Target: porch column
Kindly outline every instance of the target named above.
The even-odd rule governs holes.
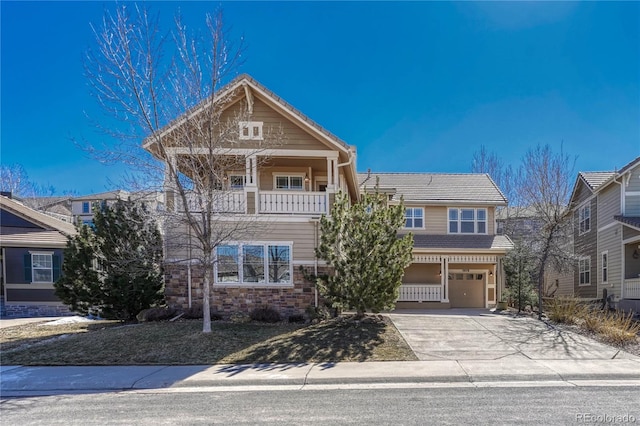
[[[258,212],[259,208],[259,202],[257,190],[257,157],[254,155],[246,157],[245,176],[245,184],[244,188],[245,198],[245,212],[248,214],[254,214]]]
[[[441,302],[445,303],[449,303],[448,292],[448,265],[449,261],[446,256],[442,256],[441,262],[442,274],[441,281],[442,279],[442,291]]]
[[[172,166],[175,174],[177,163],[176,158],[173,154],[165,160],[165,165],[163,186],[164,190],[165,198],[165,204],[167,211],[174,212],[176,211],[176,204],[175,199],[174,184],[171,171]]]
[[[331,158],[327,158],[327,190],[331,189],[335,189],[334,188],[333,163],[333,159]]]

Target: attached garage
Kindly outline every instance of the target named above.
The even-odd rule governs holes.
[[[451,308],[485,308],[485,274],[463,273],[451,273],[449,281],[449,299]]]

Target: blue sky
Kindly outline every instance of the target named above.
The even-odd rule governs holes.
[[[517,165],[528,147],[548,143],[578,157],[575,171],[615,170],[640,155],[640,2],[533,3],[461,2],[351,2],[235,2],[222,4],[233,37],[244,36],[247,43],[246,62],[242,69],[330,131],[358,149],[358,169],[380,171],[469,172],[473,153],[482,145],[497,153],[505,162]],[[118,182],[121,168],[100,165],[75,146],[71,138],[83,138],[96,145],[112,142],[94,129],[85,115],[100,118],[100,111],[90,95],[82,67],[82,55],[94,42],[89,24],[101,21],[104,8],[114,6],[108,2],[1,2],[1,134],[0,161],[4,164],[22,163],[32,181],[83,194],[111,189],[110,181]],[[150,4],[169,25],[179,4],[188,25],[204,26],[204,13],[214,10],[219,3],[201,2],[162,2]]]

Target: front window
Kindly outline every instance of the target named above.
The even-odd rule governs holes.
[[[424,212],[422,208],[405,208],[405,228],[424,228]]]
[[[90,213],[90,203],[88,202],[82,202],[82,212],[83,214],[87,214]]]
[[[590,285],[590,257],[586,257],[579,260],[579,285]]]
[[[587,204],[579,209],[579,234],[587,233],[590,229],[590,206],[591,205]]]
[[[302,176],[287,176],[279,175],[275,177],[275,185],[276,189],[295,190],[303,190],[303,182],[304,180]]]
[[[248,244],[232,244],[218,246],[216,253],[217,260],[216,269],[216,282],[222,284],[230,283],[243,284],[291,284],[292,269],[291,244],[247,243]]]
[[[452,234],[460,233],[465,234],[487,234],[487,213],[486,209],[482,208],[475,209],[471,208],[456,209],[452,208],[448,210],[449,222],[449,233]]]
[[[53,283],[53,254],[42,254],[32,253],[31,256],[32,278],[32,282],[37,283]]]
[[[602,256],[601,258],[602,266],[601,264],[602,270],[602,282],[607,284],[608,280],[608,252],[606,251],[602,252]]]
[[[243,175],[230,175],[229,178],[229,183],[230,189],[242,189],[244,188],[245,176]]]

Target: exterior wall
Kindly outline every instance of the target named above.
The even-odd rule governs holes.
[[[640,216],[640,166],[637,166],[636,168],[630,171],[630,176],[627,184],[626,178],[624,178],[625,192],[625,210],[624,215],[629,216]]]
[[[315,306],[316,295],[314,285],[305,279],[301,271],[295,266],[293,276],[294,287],[281,288],[267,287],[236,287],[228,286],[222,287],[212,286],[211,297],[211,311],[228,318],[232,313],[239,311],[248,313],[257,308],[268,306],[278,310],[283,316],[302,315],[309,306]],[[189,306],[188,293],[187,265],[171,265],[165,268],[165,294],[168,305],[185,309]],[[192,305],[202,304],[202,287],[203,279],[201,270],[195,266],[192,270],[192,283],[191,287]],[[304,266],[308,273],[313,273],[313,267],[309,265]],[[327,268],[319,268],[319,273],[325,273]]]
[[[41,304],[30,304],[8,303],[3,303],[0,309],[0,317],[5,318],[19,318],[40,317],[65,316],[74,315],[74,313],[69,310],[68,306],[60,304],[51,305]]]
[[[472,208],[486,208],[487,212],[487,235],[495,235],[495,207],[489,206],[462,206],[458,205],[444,206],[431,206],[412,203],[405,203],[405,207],[420,207],[424,209],[424,228],[403,228],[402,231],[410,231],[415,234],[436,235],[448,234],[448,207],[463,208],[467,207]]]
[[[25,271],[25,265],[24,256],[34,251],[53,252],[53,256],[59,259],[61,266],[63,253],[63,249],[12,247],[5,247],[3,258],[5,270],[4,283],[3,282],[5,302],[9,311],[9,305],[22,304],[33,306],[39,304],[48,305],[60,303],[59,299],[55,296],[54,291],[53,283],[33,283],[27,279]],[[54,281],[59,270],[54,267]],[[29,308],[35,311],[36,308]]]
[[[327,146],[274,110],[263,101],[254,97],[253,114],[249,117],[246,113],[246,104],[244,100],[237,102],[222,114],[222,121],[236,122],[240,116],[240,120],[263,121],[263,135],[265,135],[270,131],[275,131],[281,129],[286,137],[286,144],[288,148],[307,150],[329,149]],[[243,147],[252,148],[265,148],[258,145],[259,141],[243,140]]]
[[[441,284],[441,279],[439,274],[440,270],[440,264],[412,263],[405,270],[404,276],[402,280],[403,284]]]
[[[577,261],[574,277],[574,293],[576,297],[585,298],[593,298],[598,297],[597,292],[597,254],[598,204],[596,201],[596,197],[592,197],[591,191],[586,188],[584,183],[580,183],[581,188],[576,192],[575,203],[573,214],[574,224],[574,250],[576,255],[580,257],[591,257],[590,280],[590,285],[579,285],[579,270]],[[579,231],[579,211],[587,202],[590,206],[590,230],[582,234]]]
[[[550,295],[556,296],[560,296],[572,297],[575,295],[574,290],[574,279],[575,273],[573,272],[559,273],[554,271],[554,272],[549,273],[545,279],[546,286],[549,290]]]
[[[615,223],[614,216],[621,214],[621,192],[620,185],[616,184],[611,184],[597,195],[598,221],[598,226],[601,228],[611,223]]]
[[[598,297],[602,297],[603,291],[606,287],[609,296],[613,296],[614,300],[618,300],[621,296],[622,276],[622,225],[615,225],[615,226],[604,230],[598,233],[597,264],[597,293]],[[602,252],[608,251],[608,264],[607,272],[608,278],[606,283],[603,283],[602,264]]]

